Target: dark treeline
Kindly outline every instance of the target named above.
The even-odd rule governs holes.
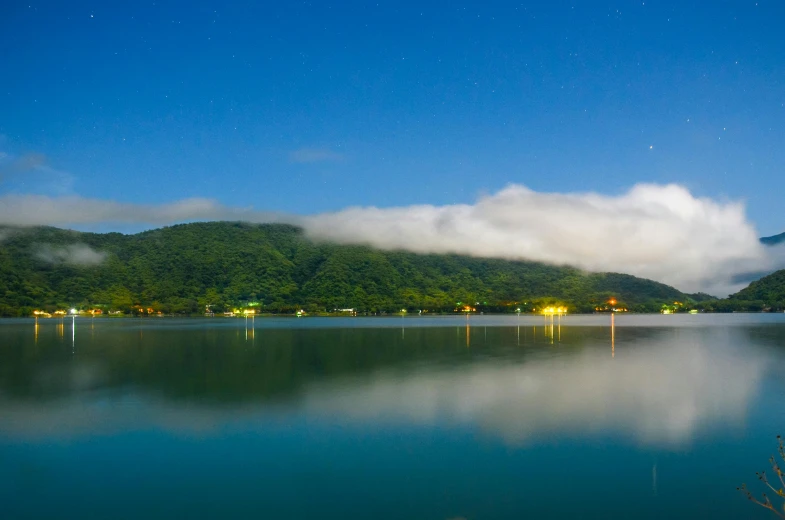
[[[566,305],[571,312],[591,312],[615,298],[617,306],[640,312],[653,312],[679,301],[682,309],[720,305],[706,295],[687,295],[667,285],[629,275],[610,273],[586,273],[575,268],[538,263],[475,258],[456,255],[422,255],[397,251],[379,251],[367,247],[315,243],[305,238],[301,230],[289,225],[216,222],[178,225],[132,235],[84,233],[48,227],[0,230],[0,316],[29,316],[33,309],[94,308],[132,312],[140,306],[171,314],[200,314],[208,304],[215,313],[258,302],[259,312],[288,313],[302,308],[308,312],[325,312],[350,308],[369,313],[408,311],[451,312],[465,305],[487,312],[531,312],[535,307],[553,304]]]

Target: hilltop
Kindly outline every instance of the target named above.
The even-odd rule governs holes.
[[[702,306],[708,310],[727,311],[778,311],[785,310],[785,270],[779,270],[751,282],[749,286],[723,300],[709,301]],[[768,246],[775,246],[785,243],[785,233],[773,236],[760,238],[760,242]]]
[[[519,306],[525,311],[544,302],[566,303],[574,311],[590,311],[612,297],[632,310],[658,311],[662,304],[689,300],[689,296],[672,287],[653,281],[617,273],[586,273],[575,268],[538,263],[448,255],[424,255],[398,251],[379,251],[368,247],[315,243],[305,238],[301,229],[289,225],[212,222],[177,225],[131,235],[86,233],[47,227],[0,230],[0,315],[28,315],[33,308],[102,307],[128,311],[139,305],[177,313],[200,313],[208,303],[215,312],[239,304],[258,303],[261,311],[286,312],[302,307],[313,312],[349,308],[370,312],[391,312],[406,308],[413,310],[452,311],[460,304],[488,311],[509,311]]]
[[[785,242],[785,232],[780,234],[768,237],[764,237],[760,239],[761,243],[771,246],[780,244]]]
[[[785,270],[780,270],[751,283],[748,287],[735,294],[730,296],[729,299],[750,302],[760,302],[765,305],[772,306],[778,308],[785,308]]]

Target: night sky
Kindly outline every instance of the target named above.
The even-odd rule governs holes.
[[[163,204],[190,197],[208,197],[226,206],[309,215],[353,206],[394,206],[468,203],[515,182],[537,191],[623,193],[637,183],[682,184],[696,196],[746,201],[748,215],[762,236],[785,231],[785,1],[666,1],[470,3],[374,2],[127,2],[5,2],[0,5],[0,195],[31,194],[87,197],[139,204]]]

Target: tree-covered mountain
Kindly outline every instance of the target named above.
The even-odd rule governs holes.
[[[486,310],[508,310],[520,306],[523,311],[548,301],[566,304],[573,310],[588,311],[614,297],[632,310],[658,310],[662,304],[688,300],[688,296],[669,286],[629,275],[610,273],[587,273],[571,267],[453,255],[423,255],[397,251],[379,251],[367,247],[315,243],[305,238],[301,230],[290,225],[216,222],[178,225],[132,235],[84,233],[49,227],[0,229],[0,315],[28,315],[33,308],[101,307],[128,311],[137,306],[152,307],[163,312],[200,313],[208,303],[216,311],[249,302],[259,302],[262,311],[287,312],[302,307],[310,311],[352,308],[367,312],[396,311],[404,307],[411,310],[452,311],[459,302]]]
[[[773,306],[777,308],[785,308],[785,270],[780,270],[751,283],[748,287],[729,297],[728,299],[751,302],[759,301],[769,306]]]
[[[739,311],[780,311],[785,310],[785,269],[772,273],[752,273],[748,280],[752,280],[747,287],[735,294],[731,295],[726,299],[709,300],[697,306],[703,310],[724,312]],[[785,233],[777,235],[760,238],[760,242],[768,246],[776,246],[785,243]]]

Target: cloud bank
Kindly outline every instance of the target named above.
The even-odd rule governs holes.
[[[641,184],[618,196],[589,193],[539,193],[516,184],[479,199],[475,204],[425,205],[386,208],[357,207],[331,213],[304,216],[288,215],[225,206],[209,199],[187,199],[164,205],[141,205],[78,197],[50,197],[38,195],[7,195],[0,197],[0,223],[19,226],[30,225],[85,226],[111,223],[159,226],[188,221],[239,220],[254,222],[286,222],[302,226],[309,238],[346,244],[364,244],[387,250],[403,250],[421,253],[446,253],[571,265],[590,271],[626,273],[657,280],[689,292],[702,291],[724,296],[745,286],[739,280],[740,274],[771,271],[785,260],[785,256],[760,244],[755,227],[747,220],[743,204],[696,197],[682,186]]]
[[[105,252],[95,250],[86,244],[78,243],[59,247],[47,244],[39,245],[35,253],[35,257],[40,260],[52,264],[63,264],[79,266],[94,266],[103,263],[107,256]]]
[[[416,206],[383,209],[375,208],[354,208],[307,218],[304,226],[312,238],[343,243],[361,243],[384,249],[399,249],[423,253],[453,253],[518,260],[531,260],[576,266],[591,271],[628,273],[660,281],[686,291],[711,291],[726,295],[736,288],[731,279],[738,273],[770,269],[772,262],[755,229],[747,219],[742,204],[695,197],[682,186],[640,184],[621,195],[539,193],[515,184],[472,205]]]
[[[94,199],[77,196],[52,197],[41,195],[0,195],[0,224],[15,226],[26,226],[49,225],[60,226],[110,224],[169,225],[180,222],[220,220],[243,220],[251,222],[276,222],[284,219],[281,215],[270,212],[261,212],[250,209],[226,207],[210,199],[192,198],[161,205],[147,205],[115,202],[110,200]]]

